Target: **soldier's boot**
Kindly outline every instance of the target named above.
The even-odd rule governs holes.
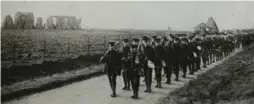
[[[133,96],[131,96],[131,98],[135,98],[135,94],[136,92],[134,88],[133,90]]]
[[[114,91],[111,95],[111,97],[114,97],[112,98],[116,97],[116,93]]]
[[[186,78],[186,73],[187,72],[183,73],[182,77],[185,78]]]
[[[171,84],[171,80],[169,79],[167,79],[166,84]]]
[[[145,81],[146,86],[146,90],[143,92],[148,92],[149,86],[147,81]]]
[[[130,90],[130,81],[128,79],[127,83],[126,90]]]
[[[148,89],[148,93],[151,93],[151,85],[149,85]]]
[[[138,96],[138,92],[136,91],[135,95],[135,99],[136,99],[140,98]]]
[[[171,84],[171,75],[168,75],[167,79],[166,84]]]
[[[162,88],[161,81],[159,81],[159,83],[158,88]]]
[[[112,92],[111,97],[116,97],[116,91],[114,90],[116,90],[115,86],[112,86]]]
[[[175,81],[179,81],[179,77],[178,79],[179,75],[177,74],[176,73]]]
[[[126,90],[127,88],[127,82],[126,73],[124,72],[122,72],[122,75],[124,83],[124,88],[123,86],[122,90]]]

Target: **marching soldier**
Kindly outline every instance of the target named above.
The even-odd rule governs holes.
[[[179,81],[179,77],[180,63],[182,55],[181,50],[181,42],[179,38],[175,38],[175,41],[173,45],[175,52],[174,50],[175,54],[174,52],[175,57],[174,66],[173,64],[174,70],[173,68],[174,72],[174,73],[176,77],[175,76],[175,81]]]
[[[196,72],[197,70],[201,70],[201,66],[200,68],[201,62],[201,56],[202,50],[201,43],[201,39],[199,38],[197,38],[195,39],[196,43],[196,49],[195,54],[196,52],[197,56],[195,59],[195,68]]]
[[[190,71],[189,74],[192,75],[194,74],[195,65],[195,61],[193,60],[195,60],[195,56],[196,46],[194,45],[196,45],[193,40],[194,37],[190,37],[189,39],[191,40],[188,44],[188,50],[189,48],[188,57],[188,67]]]
[[[202,42],[202,49],[203,47],[201,57],[202,57],[203,67],[206,68],[207,68],[208,62],[208,51],[207,38],[205,38]]]
[[[166,75],[167,79],[166,84],[171,84],[171,77],[173,70],[173,62],[175,61],[174,58],[175,60],[175,55],[173,45],[173,41],[169,41],[169,39],[165,44],[164,46],[165,50],[165,54],[167,55],[163,56],[166,58],[164,60],[166,64],[166,67],[164,67],[164,73],[166,73]]]
[[[131,96],[131,98],[138,99],[138,94],[140,82],[140,73],[141,69],[139,61],[138,63],[136,59],[138,56],[137,49],[137,45],[133,45],[133,43],[130,47],[131,52],[130,55],[130,73],[131,73],[130,75],[131,83],[133,91],[133,96]]]
[[[139,46],[139,42],[140,40],[136,38],[132,39],[132,45],[134,45]],[[141,77],[144,77],[144,71],[141,67],[140,63],[138,64],[140,71],[139,72],[141,73],[139,73]],[[141,57],[139,56],[139,54],[137,58]],[[138,49],[135,50],[138,51]],[[138,46],[137,48],[139,48]],[[144,81],[145,83],[145,80]]]
[[[162,62],[164,55],[163,57],[164,53],[164,49],[162,45],[160,44],[161,40],[158,38],[156,39],[155,40],[154,52],[155,54],[155,62],[154,60],[155,70],[154,68],[155,72],[155,73],[157,84],[155,87],[159,88],[163,87],[161,85],[161,79],[162,75],[161,77],[162,69]]]
[[[117,51],[114,49],[115,42],[109,42],[108,45],[109,43],[109,48],[108,50],[102,58],[101,56],[100,62],[105,63],[105,65],[104,72],[107,73],[110,85],[112,92],[111,97],[116,97],[116,79],[119,72],[120,71],[119,68],[121,65],[121,54]]]
[[[130,90],[130,81],[129,76],[130,72],[129,71],[129,63],[128,61],[130,60],[128,56],[130,52],[130,48],[128,42],[130,41],[127,39],[123,39],[123,45],[121,49],[121,51],[123,58],[122,56],[123,64],[123,68],[122,75],[124,83],[124,88],[123,86],[122,90]]]
[[[181,67],[183,71],[183,76],[181,77],[186,78],[186,75],[188,63],[188,57],[189,59],[188,55],[189,57],[188,53],[190,52],[188,46],[188,39],[187,38],[183,38],[182,40],[181,49],[182,53],[181,62]]]
[[[154,63],[154,52],[153,48],[149,43],[149,38],[145,36],[143,36],[142,39],[142,46],[141,44],[139,52],[140,56],[140,59],[139,59],[142,69],[143,67],[145,79],[146,88],[145,92],[151,93],[151,89],[152,77],[152,71],[153,67],[152,66],[154,65],[151,65],[153,61]]]

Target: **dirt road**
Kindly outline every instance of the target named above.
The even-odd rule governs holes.
[[[193,75],[188,75],[186,79],[180,78],[180,81],[176,82],[174,81],[173,80],[171,85],[169,85],[165,84],[165,78],[164,76],[162,80],[163,84],[162,87],[164,88],[159,89],[154,87],[156,83],[154,79],[152,85],[152,93],[146,93],[144,92],[145,88],[145,85],[143,81],[142,83],[143,78],[141,78],[141,82],[139,94],[140,99],[135,100],[130,98],[131,95],[132,97],[132,91],[125,91],[121,90],[123,86],[123,81],[121,76],[117,78],[117,95],[119,95],[115,98],[111,98],[110,96],[111,92],[108,79],[107,79],[106,75],[105,75],[76,83],[69,85],[64,86],[59,88],[35,94],[28,96],[23,97],[19,99],[15,99],[11,101],[5,102],[2,104],[152,104],[156,103],[159,99],[165,96],[169,93],[176,89],[181,87],[188,83],[189,81],[195,79],[198,75],[203,73],[210,69],[216,65],[221,63],[221,61],[215,63],[211,65],[207,68],[206,69],[202,68],[202,70],[198,72]],[[239,50],[232,54],[231,56],[235,54],[237,52],[239,52]],[[172,79],[174,79],[174,74]],[[182,73],[179,74],[182,75]]]

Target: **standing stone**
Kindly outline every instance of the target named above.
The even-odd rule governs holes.
[[[44,28],[43,23],[42,17],[38,17],[37,19],[36,26],[35,25],[36,29],[43,29]]]
[[[25,24],[23,20],[24,18],[24,13],[20,12],[16,12],[15,16],[14,23],[16,29],[24,29],[24,26]]]
[[[75,30],[75,23],[76,17],[69,17],[67,21],[67,23],[68,29]]]
[[[24,26],[25,29],[33,29],[34,27],[34,17],[33,13],[27,13],[23,15],[25,25]]]
[[[2,29],[14,29],[14,25],[12,17],[10,15],[6,15],[8,16],[5,16],[4,21],[2,23]]]
[[[215,34],[219,33],[219,30],[216,23],[212,17],[210,17],[207,22],[208,28],[209,26],[209,31],[210,33]]]
[[[47,29],[55,29],[55,26],[53,21],[53,17],[49,16],[51,17],[48,17],[46,22],[47,26]]]
[[[76,23],[75,26],[76,24],[76,28],[77,30],[81,29],[81,25],[82,19],[76,19]]]
[[[209,30],[209,28],[206,24],[202,22],[203,23],[198,24],[194,29],[194,33],[199,33],[197,34],[203,35],[207,34]]]

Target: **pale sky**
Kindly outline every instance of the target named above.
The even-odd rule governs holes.
[[[56,15],[75,16],[82,19],[82,27],[94,28],[117,29],[167,29],[169,25],[173,30],[193,30],[196,25],[202,22],[207,22],[208,18],[212,16],[216,22],[220,30],[224,29],[243,28],[254,28],[254,2],[249,1],[247,2],[224,2],[220,1],[204,2],[197,1],[193,2],[188,2],[180,1],[182,2],[164,1],[159,2],[151,1],[149,2],[145,1],[133,2],[129,1],[121,2],[105,2],[99,1],[95,2],[83,1],[19,1],[1,1],[1,22],[8,13],[13,17],[16,11],[20,11],[25,12],[33,12],[35,17],[43,17],[43,21],[45,22],[46,18],[51,15]]]

